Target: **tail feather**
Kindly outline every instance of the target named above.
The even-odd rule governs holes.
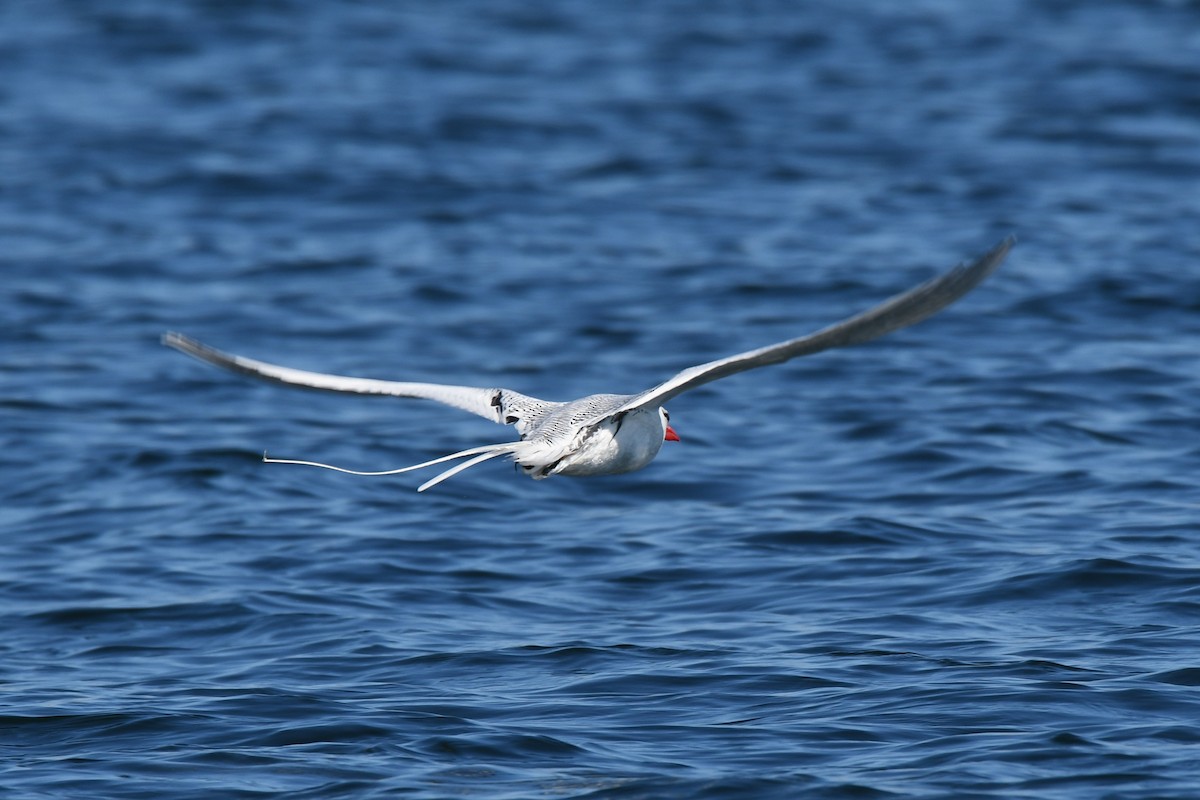
[[[483,453],[457,465],[445,471],[418,487],[417,491],[422,492],[477,464],[512,451],[510,448],[505,448]]]
[[[416,470],[461,458],[474,456],[468,460],[449,469],[419,487],[417,491],[423,491],[474,465],[493,458],[515,452],[520,442],[514,442],[479,446],[406,467],[380,471],[359,471],[314,461],[270,458],[264,453],[263,459],[264,463],[291,464],[318,467],[348,474],[363,476],[381,476],[398,474]]]

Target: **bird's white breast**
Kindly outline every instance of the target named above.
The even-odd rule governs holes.
[[[642,468],[655,458],[663,444],[663,425],[657,408],[630,412],[619,421],[607,422],[584,433],[571,454],[563,459],[552,473],[578,476],[613,474],[634,471]]]

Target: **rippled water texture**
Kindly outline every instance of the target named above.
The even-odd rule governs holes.
[[[1170,798],[1195,796],[1200,780],[1200,484],[1200,4],[1121,0],[698,3],[562,2],[353,3],[11,0],[0,5],[0,307],[4,315],[0,412],[0,792],[7,798],[721,797]],[[493,461],[419,496],[426,473],[371,479],[259,463],[261,452],[379,470],[510,437],[511,431],[432,404],[292,392],[219,372],[159,346],[163,330],[181,330],[219,347],[297,367],[381,378],[503,386],[550,399],[642,390],[685,366],[816,329],[983,250],[1011,232],[1020,239],[1007,265],[969,298],[933,320],[880,342],[726,379],[676,399],[669,408],[681,438],[640,474],[532,482]]]

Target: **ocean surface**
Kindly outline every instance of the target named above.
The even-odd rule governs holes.
[[[640,2],[506,0],[439,3],[8,0],[0,8],[0,788],[3,798],[647,798],[1192,798],[1200,796],[1200,2],[1139,0]],[[513,436],[511,430],[433,403],[292,391],[219,371],[160,346],[161,333],[176,329],[227,350],[304,369],[381,378],[504,387],[552,400],[645,389],[686,366],[812,331],[979,253],[1011,233],[1019,240],[1006,265],[971,295],[934,319],[877,342],[727,378],[669,404],[680,438],[641,473],[532,482],[501,461],[480,465],[421,495],[429,471],[373,479],[260,462],[262,453],[386,470]]]

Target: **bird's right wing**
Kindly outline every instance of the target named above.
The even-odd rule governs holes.
[[[179,333],[169,332],[162,337],[163,344],[216,366],[264,380],[290,386],[327,391],[423,399],[430,400],[464,410],[498,423],[516,425],[519,433],[523,433],[528,426],[548,410],[559,405],[503,389],[392,381],[325,374],[280,366],[224,352]]]
[[[825,350],[864,343],[926,319],[965,295],[999,266],[1015,242],[1015,237],[1009,236],[981,257],[955,267],[948,271],[859,314],[826,327],[814,333],[688,368],[655,387],[634,397],[614,413],[620,413],[651,406],[661,406],[675,396],[707,383],[747,370],[778,363]]]

